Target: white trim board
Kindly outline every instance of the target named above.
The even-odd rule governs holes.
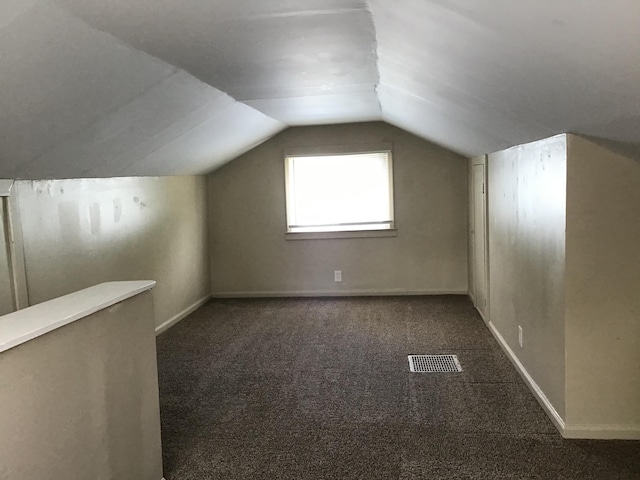
[[[518,371],[559,432],[563,438],[572,439],[587,439],[610,440],[616,439],[623,440],[640,440],[640,425],[572,424],[566,423],[555,409],[553,405],[522,364],[492,322],[487,322],[489,329]]]
[[[173,326],[206,303],[211,297],[209,294],[205,296],[180,312],[161,324],[155,328],[155,332],[156,336],[159,335]]]
[[[494,337],[505,352],[512,363],[545,411],[561,435],[564,437],[565,422],[547,397],[522,364],[491,321],[486,324]]]
[[[640,440],[640,425],[614,425],[598,424],[594,425],[576,424],[566,424],[563,434],[564,438],[576,439],[623,440]]]
[[[6,197],[10,196],[12,187],[14,182],[14,180],[4,179],[0,179],[0,197]]]
[[[152,289],[156,284],[155,280],[141,281],[106,282],[11,313],[0,317],[0,353],[5,351],[109,307]]]
[[[431,295],[466,295],[469,293],[465,290],[432,290],[418,291],[396,290],[345,290],[341,291],[329,290],[311,290],[309,291],[251,291],[229,292],[215,292],[211,294],[211,298],[255,298],[272,297],[276,298],[287,297],[332,297],[355,296],[408,296]]]

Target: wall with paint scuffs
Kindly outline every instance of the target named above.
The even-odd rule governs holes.
[[[560,416],[565,416],[565,327],[564,322],[566,193],[566,167],[567,163],[566,134],[489,154],[488,163],[490,306],[490,319],[494,327],[544,393]],[[520,347],[518,326],[523,330],[523,343]]]
[[[133,177],[129,178],[17,181],[15,185],[23,235],[29,303],[36,304],[106,281],[151,279],[158,281],[153,295],[157,326],[162,325],[209,295],[209,284],[206,215],[206,177],[185,177]]]

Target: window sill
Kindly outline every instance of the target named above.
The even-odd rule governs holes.
[[[397,237],[397,229],[385,229],[383,230],[370,230],[348,231],[318,232],[289,232],[285,233],[285,240],[308,240],[331,239],[369,238],[392,237]]]

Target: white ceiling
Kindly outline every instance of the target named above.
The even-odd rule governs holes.
[[[470,157],[566,131],[640,145],[640,3],[636,0],[488,0],[59,0],[0,0],[0,177],[45,178],[96,176],[189,174],[209,172],[289,126],[383,120]]]

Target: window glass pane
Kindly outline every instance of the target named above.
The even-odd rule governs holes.
[[[296,157],[288,157],[288,199],[289,231],[317,231],[377,229],[391,227],[392,217],[390,182],[390,162],[387,151],[361,154]],[[362,225],[369,223],[375,225]]]

